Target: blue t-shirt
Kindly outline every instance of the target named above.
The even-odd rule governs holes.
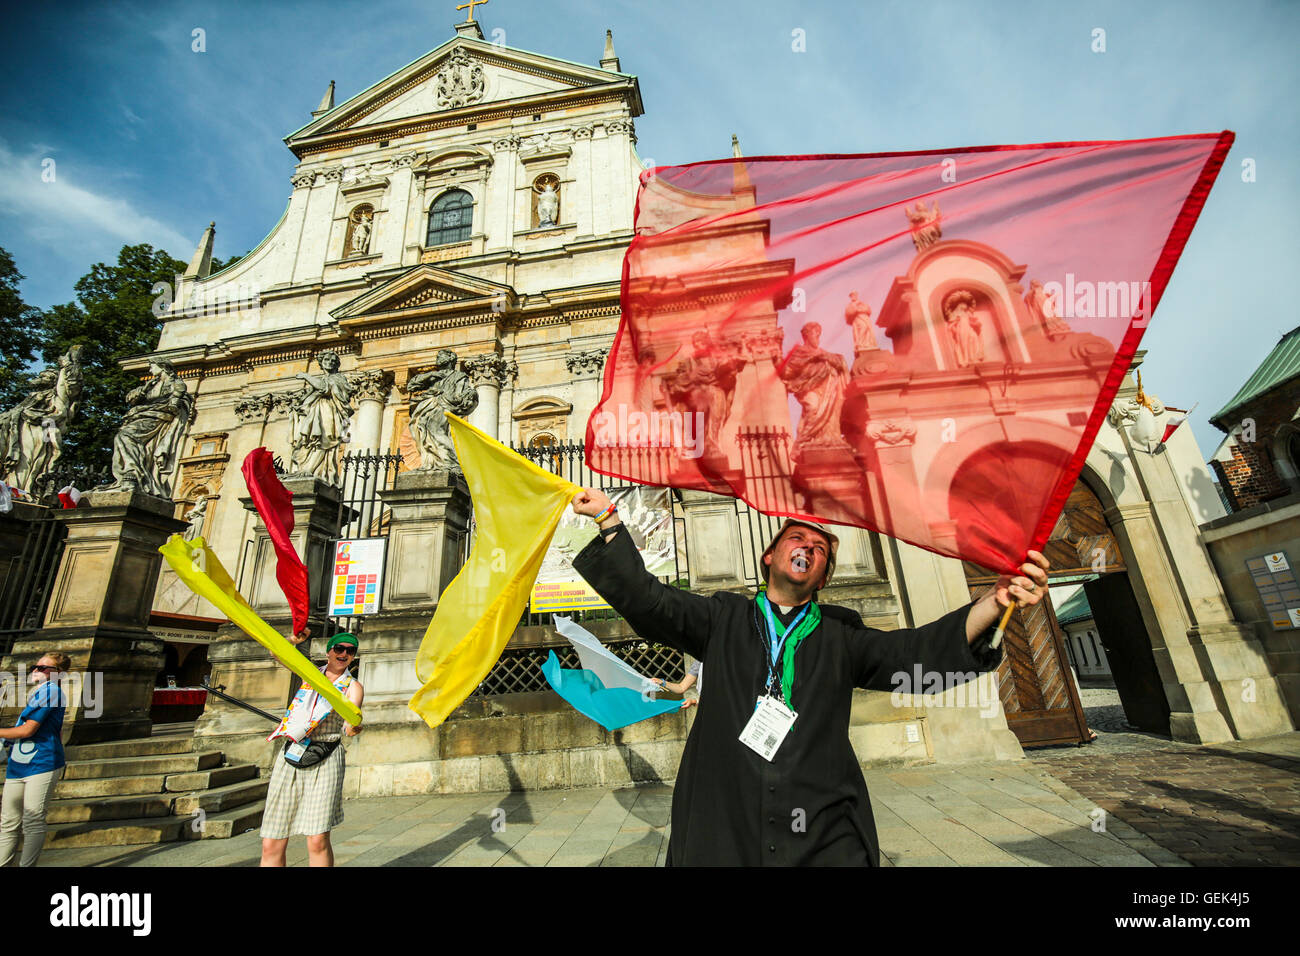
[[[27,720],[36,720],[41,724],[31,738],[5,742],[10,745],[6,778],[24,778],[65,767],[66,763],[61,738],[61,733],[65,711],[65,700],[59,686],[50,680],[39,685],[32,693],[15,726],[22,726]]]

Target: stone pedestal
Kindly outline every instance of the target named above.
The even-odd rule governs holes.
[[[260,644],[233,625],[223,625],[207,652],[212,668],[209,681],[212,686],[224,686],[227,694],[279,716],[286,706],[297,679]],[[318,610],[331,541],[339,529],[340,490],[314,477],[284,479],[285,488],[291,493],[295,523],[291,539],[308,570],[312,639],[316,659],[323,659],[327,623]],[[273,728],[267,720],[211,695],[195,729],[196,749],[223,749],[231,758],[267,765],[275,753],[263,740]],[[277,558],[266,528],[259,518],[247,561],[238,576],[240,592],[267,623],[288,637],[293,617],[275,576]],[[255,511],[251,498],[240,498],[246,510]]]
[[[365,690],[366,724],[373,725],[414,723],[428,731],[407,705],[417,688],[414,660],[442,592],[462,567],[472,503],[465,481],[444,471],[408,471],[397,476],[394,489],[380,493],[386,505],[391,509],[389,539],[381,612],[364,620],[361,677]]]
[[[57,650],[68,654],[82,687],[73,684],[64,726],[67,743],[89,743],[149,735],[151,728],[149,715],[156,676],[163,663],[163,644],[148,629],[152,600],[163,558],[157,550],[171,534],[181,532],[187,524],[173,517],[174,503],[135,491],[92,492],[87,505],[55,511],[51,517],[66,523],[68,535],[42,629],[15,644],[0,666],[6,672],[26,671],[46,652]]]

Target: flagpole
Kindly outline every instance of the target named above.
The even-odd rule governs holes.
[[[1018,605],[1017,601],[1013,598],[1006,608],[990,641],[990,646],[995,649],[999,647],[1011,615]]]

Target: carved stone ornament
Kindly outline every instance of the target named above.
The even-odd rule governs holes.
[[[365,370],[349,376],[349,382],[353,389],[353,395],[357,401],[376,401],[385,404],[394,382],[394,373],[387,370]]]
[[[496,151],[503,151],[516,150],[520,149],[522,141],[518,135],[511,134],[493,141],[493,149]]]
[[[296,188],[311,187],[315,181],[316,171],[299,172],[291,177],[291,184]]]
[[[450,55],[446,64],[438,76],[437,87],[437,103],[441,109],[454,109],[480,101],[484,95],[486,84],[486,77],[482,66],[472,60],[464,48],[456,48]]]
[[[584,352],[573,352],[566,356],[566,365],[571,375],[576,379],[588,379],[597,377],[601,374],[606,358],[606,352],[602,350],[593,350]]]
[[[616,120],[605,124],[607,134],[627,134],[634,144],[636,141],[636,137],[634,123],[630,120]]]
[[[867,435],[879,445],[894,446],[913,443],[916,433],[916,426],[906,423],[902,424],[890,421],[878,423],[872,423],[867,426]]]
[[[913,207],[903,206],[908,218],[914,244],[918,253],[928,248],[941,238],[941,213],[936,199],[932,200],[930,208],[926,209],[920,199]]]
[[[418,158],[419,154],[415,152],[404,152],[392,158],[391,162],[394,169],[405,168],[413,165]]]
[[[1112,427],[1118,428],[1136,423],[1139,410],[1143,405],[1137,399],[1132,397],[1124,399],[1117,397],[1108,411],[1107,418]],[[1165,413],[1165,405],[1155,396],[1146,392],[1147,406],[1155,417]]]
[[[778,360],[784,343],[784,332],[779,329],[770,329],[745,335],[743,339],[744,345],[748,352],[756,359]]]
[[[465,360],[464,366],[473,386],[488,385],[493,386],[499,389],[504,386],[508,375],[507,362],[499,356],[490,354],[475,357]]]
[[[581,125],[573,128],[572,133],[575,140],[580,139],[588,139],[592,137],[594,130],[593,125]]]
[[[268,394],[245,397],[235,404],[236,414],[242,424],[246,424],[264,421],[268,416],[272,407],[272,396]]]
[[[320,172],[321,179],[325,182],[342,182],[345,170],[343,166],[332,166]]]

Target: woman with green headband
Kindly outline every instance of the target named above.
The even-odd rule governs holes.
[[[300,687],[279,726],[269,739],[286,738],[286,746],[274,763],[262,822],[262,866],[285,866],[288,838],[295,834],[307,835],[310,866],[333,866],[330,831],[343,822],[342,790],[346,767],[345,752],[340,743],[343,735],[355,736],[362,728],[346,723],[321,696],[305,684]],[[363,701],[363,687],[348,671],[360,649],[355,635],[339,631],[327,641],[327,664],[320,670],[347,698],[360,707]],[[291,639],[297,644],[311,637],[309,629]]]

